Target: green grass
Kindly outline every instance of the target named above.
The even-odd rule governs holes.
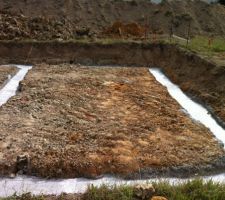
[[[159,195],[167,197],[168,199],[175,200],[225,200],[225,185],[223,184],[218,184],[211,182],[213,181],[209,181],[205,184],[202,180],[198,179],[199,180],[190,181],[184,184],[183,184],[176,186],[172,186],[165,182],[163,183],[154,184],[154,185],[156,189],[156,194]]]
[[[225,52],[225,39],[221,37],[216,37],[213,39],[212,40],[211,45],[209,45],[209,38],[207,37],[202,36],[198,36],[194,38],[193,38],[188,46],[191,50],[197,50],[195,51],[205,52],[209,51],[214,52]]]
[[[209,45],[209,37],[203,36],[196,36],[190,40],[188,44],[188,47],[185,41],[173,40],[172,43],[175,43],[189,50],[199,53],[203,55],[210,56],[210,57],[214,55],[221,54],[219,53],[225,52],[225,38],[219,37],[214,37],[211,41],[211,45]]]
[[[118,186],[108,187],[107,185],[103,185],[99,188],[92,186],[90,186],[85,195],[84,199],[87,200],[132,200],[133,198],[133,188],[129,186],[124,186],[116,187]]]
[[[165,41],[168,43],[172,44],[176,44],[186,49],[199,53],[203,55],[210,56],[217,55],[221,53],[225,52],[225,38],[221,37],[214,37],[211,41],[211,45],[209,45],[209,37],[205,36],[195,36],[195,37],[191,39],[187,46],[187,42],[185,40],[177,39],[179,38],[166,39]]]
[[[163,196],[171,200],[225,200],[225,184],[216,184],[211,181],[204,183],[202,180],[198,179],[193,181],[192,181],[181,184],[177,186],[171,185],[166,182],[156,183],[152,183],[156,190],[155,195],[158,196]],[[117,186],[112,187],[108,187],[104,185],[102,187],[98,188],[92,186],[88,190],[85,196],[85,200],[130,200],[134,199],[134,192],[132,187],[128,186],[116,187]]]

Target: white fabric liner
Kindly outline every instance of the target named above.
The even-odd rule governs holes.
[[[29,69],[31,69],[31,66],[14,65],[18,68],[19,68],[19,72],[11,78],[7,84],[0,90],[0,106],[4,104],[12,97],[16,95],[17,89],[19,85],[19,82],[23,80]],[[9,76],[10,78],[10,75]]]
[[[63,193],[84,193],[90,185],[96,186],[100,186],[104,184],[109,186],[118,185],[131,185],[155,182],[166,181],[172,184],[176,185],[180,183],[183,183],[187,181],[193,179],[182,179],[172,178],[158,179],[142,180],[138,180],[128,181],[108,176],[102,178],[97,180],[92,180],[81,178],[69,179],[53,180],[49,180],[41,179],[34,177],[19,177],[12,179],[7,178],[0,180],[0,197],[6,197],[10,196],[14,194],[20,195],[24,193],[30,192],[34,195],[42,195],[40,194],[49,195],[59,195]],[[208,181],[211,180],[218,183],[225,183],[225,174],[222,174],[213,176],[203,177],[204,181]]]
[[[96,180],[92,180],[81,178],[69,179],[47,180],[34,177],[20,176],[13,179],[7,178],[0,178],[0,197],[7,197],[12,195],[15,193],[19,195],[25,193],[30,192],[35,195],[59,195],[62,193],[84,193],[89,185],[99,186],[103,184],[109,185],[133,185],[139,183],[144,183],[162,181],[167,181],[173,184],[178,184],[192,179],[182,179],[172,178],[158,179],[140,180],[128,181],[108,176],[104,176],[103,178]],[[150,71],[157,80],[159,82],[163,85],[166,86],[171,96],[179,102],[180,104],[192,118],[198,121],[203,124],[210,129],[215,136],[225,144],[225,133],[223,129],[219,126],[205,108],[198,104],[194,102],[183,93],[179,88],[179,87],[170,82],[168,78],[158,69],[150,69]],[[0,92],[0,102],[5,103],[11,97],[16,94],[16,91],[20,81],[22,80],[28,71],[32,67],[28,66],[18,66],[20,70],[8,83]],[[212,176],[202,177],[205,181],[209,180],[213,180],[215,182],[221,182],[225,183],[225,174],[220,174]]]

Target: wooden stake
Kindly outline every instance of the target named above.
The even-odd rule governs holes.
[[[190,36],[190,31],[191,25],[191,21],[189,21],[188,29],[187,38],[187,42],[186,47],[188,47]]]

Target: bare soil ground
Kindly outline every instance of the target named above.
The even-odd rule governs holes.
[[[16,67],[10,66],[0,66],[0,90],[3,86],[5,82],[6,84],[7,79],[8,81],[9,75],[11,76],[16,75],[14,74],[18,71]]]
[[[110,26],[116,21],[121,21],[125,23],[135,22],[143,26],[147,25],[150,31],[163,33],[167,34],[171,32],[171,26],[175,34],[186,38],[189,24],[191,21],[191,35],[200,35],[204,34],[211,35],[225,35],[225,25],[224,21],[225,15],[225,7],[219,4],[208,4],[202,1],[180,1],[176,0],[170,1],[165,1],[161,4],[156,4],[152,3],[148,0],[133,1],[97,0],[93,1],[85,0],[42,0],[36,1],[0,0],[0,10],[2,14],[0,17],[0,39],[35,39],[39,40],[48,39],[68,39],[72,39],[79,35],[92,36],[98,35],[106,28]],[[5,17],[4,13],[10,14]]]
[[[0,108],[0,133],[1,137],[0,144],[0,172],[7,175],[16,171],[47,177],[95,177],[102,174],[111,173],[122,175],[130,174],[144,168],[155,168],[190,165],[191,166],[209,163],[224,155],[224,151],[209,131],[201,125],[193,121],[182,111],[180,106],[172,99],[166,90],[149,73],[147,68],[105,67],[88,67],[72,65],[63,65],[53,66],[42,64],[33,68],[21,84],[21,92]],[[29,162],[20,155],[25,155]]]

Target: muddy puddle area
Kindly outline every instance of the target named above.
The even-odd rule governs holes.
[[[183,110],[181,105],[172,98],[166,89],[149,72],[149,68],[107,67],[89,67],[77,65],[50,65],[42,64],[33,67],[28,73],[24,80],[20,83],[19,92],[0,108],[0,133],[1,137],[0,144],[0,169],[1,175],[25,174],[51,178],[69,178],[82,177],[95,178],[105,174],[111,174],[126,178],[144,178],[167,175],[182,176],[186,173],[191,174],[202,170],[201,166],[208,166],[204,169],[212,168],[212,163],[217,163],[215,167],[219,168],[223,165],[224,151],[223,147],[209,130],[199,122],[193,119]]]

